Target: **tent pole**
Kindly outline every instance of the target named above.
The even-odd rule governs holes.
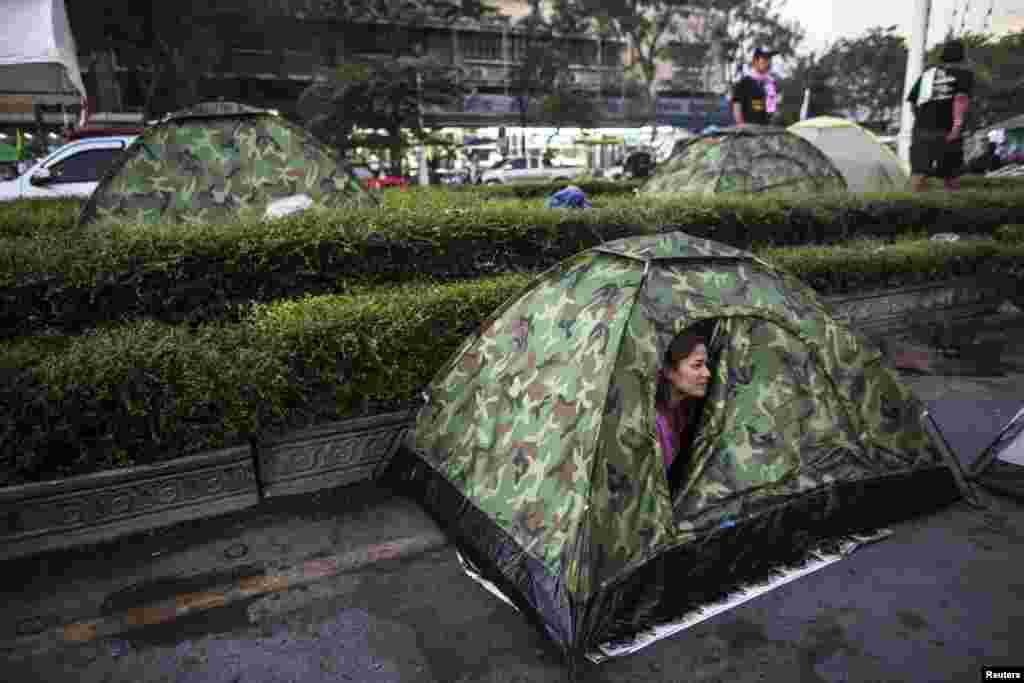
[[[949,447],[944,437],[936,428],[935,424],[928,411],[924,410],[920,417],[921,423],[932,442],[936,445],[954,476],[958,487],[963,493],[968,503],[978,509],[989,509],[978,498],[974,489],[970,484],[959,460]]]

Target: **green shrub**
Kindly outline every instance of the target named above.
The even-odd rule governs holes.
[[[255,305],[235,324],[214,323],[190,327],[146,320],[107,326],[85,334],[51,341],[47,349],[28,339],[9,340],[0,347],[0,370],[8,380],[0,391],[0,417],[7,428],[0,432],[0,486],[174,458],[328,420],[408,405],[460,342],[503,301],[528,282],[527,275],[507,275],[476,283],[388,287],[357,296],[333,295]]]
[[[1024,243],[1024,224],[1006,225],[1002,226],[995,231],[995,237],[1002,241],[1014,243]]]
[[[413,406],[420,391],[468,335],[479,328],[499,306],[533,279],[528,273],[508,273],[469,281],[408,283],[239,306],[232,321],[179,326],[148,320],[110,324],[82,335],[40,335],[0,342],[0,372],[5,378],[0,395],[0,485],[157,461],[261,438],[329,420]],[[859,239],[841,247],[776,247],[757,251],[758,255],[790,271],[825,294],[856,292],[961,275],[1009,274],[1024,284],[1024,244],[982,239],[948,243],[904,239],[896,240]]]
[[[594,210],[546,210],[540,198],[517,198],[516,193],[541,192],[537,185],[505,188],[469,188],[431,187],[387,190],[383,210],[312,211],[277,221],[137,225],[117,222],[70,230],[55,207],[45,230],[10,230],[0,238],[0,335],[26,334],[49,328],[72,333],[114,320],[149,317],[170,322],[230,321],[237,304],[314,294],[358,291],[366,287],[430,280],[445,281],[486,277],[505,272],[535,272],[605,240],[677,229],[747,249],[804,244],[837,244],[860,238],[896,239],[901,236],[945,232],[992,234],[996,227],[1024,222],[1024,196],[1019,191],[970,189],[955,193],[853,195],[839,194],[785,199],[742,195],[658,198],[639,195],[593,194]],[[38,202],[25,204],[26,212],[50,210]]]

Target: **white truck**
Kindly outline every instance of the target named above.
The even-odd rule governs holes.
[[[530,157],[507,157],[496,164],[482,174],[480,183],[489,184],[518,183],[543,183],[567,181],[576,176],[586,172],[586,168],[581,166],[558,166],[542,158]]]
[[[14,179],[0,182],[0,201],[28,198],[44,198],[71,197],[88,198],[96,188],[100,180],[111,165],[134,140],[136,136],[111,136],[105,137],[84,138],[70,142],[33,164]]]

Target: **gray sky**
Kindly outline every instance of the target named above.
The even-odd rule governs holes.
[[[870,27],[896,25],[898,31],[908,36],[916,0],[787,0],[782,13],[785,17],[799,20],[808,33],[801,52],[822,51],[826,44],[844,37],[857,37]],[[998,33],[1024,29],[1024,0],[932,0],[932,6],[928,46],[941,41],[950,25],[952,14],[956,8],[955,28],[959,31],[963,17],[965,5],[969,5],[964,28],[977,31],[983,30],[986,12],[992,4],[991,30]]]

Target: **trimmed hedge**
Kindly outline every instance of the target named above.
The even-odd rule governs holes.
[[[107,327],[39,347],[34,337],[4,343],[0,371],[6,379],[0,391],[0,486],[164,460],[346,416],[364,415],[409,406],[416,393],[479,322],[529,281],[528,275],[506,275],[472,283],[424,284],[381,288],[359,296],[325,295],[253,306],[239,324],[212,323],[193,328],[148,320]]]
[[[485,277],[504,272],[537,271],[603,241],[667,230],[681,230],[744,248],[772,245],[835,244],[866,235],[887,238],[920,231],[989,234],[1002,225],[1024,223],[1024,192],[967,190],[953,195],[832,196],[792,200],[730,196],[657,200],[634,197],[594,198],[599,208],[583,211],[551,210],[513,200],[497,200],[492,204],[446,206],[441,193],[425,191],[419,199],[407,192],[392,192],[391,210],[315,211],[268,223],[109,225],[47,232],[41,237],[6,238],[0,261],[0,335],[10,336],[50,329],[70,333],[118,319],[149,317],[170,322],[206,322],[230,317],[237,304],[310,294],[357,291],[366,287],[429,279],[445,281]],[[478,196],[475,188],[464,196]]]
[[[191,327],[148,320],[106,326],[83,335],[21,338],[0,343],[0,373],[4,374],[0,416],[0,486],[169,459],[207,449],[228,446],[324,421],[414,406],[419,392],[461,343],[504,301],[532,280],[528,274],[506,274],[465,282],[402,284],[351,294],[319,295],[252,305],[238,312],[238,323],[214,322]],[[1023,283],[1024,243],[981,239],[955,243],[865,240],[829,250],[818,247],[765,249],[758,253],[819,287],[823,294],[834,294],[851,284],[860,289],[961,274],[991,273],[1000,267]],[[863,270],[853,279],[840,277],[852,266]]]

